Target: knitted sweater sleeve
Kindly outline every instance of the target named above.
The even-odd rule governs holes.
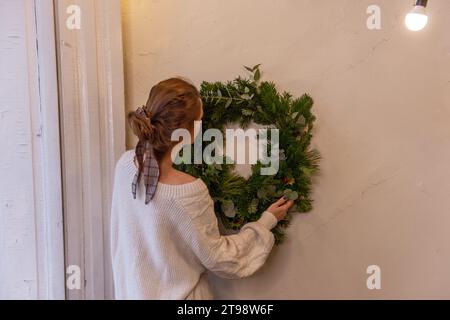
[[[274,244],[274,236],[270,230],[277,224],[277,220],[273,214],[269,212],[264,212],[259,220],[254,222],[248,223],[241,229],[239,233],[225,236],[220,234],[218,226],[218,220],[215,214],[213,202],[208,192],[204,192],[197,196],[189,199],[183,199],[180,203],[183,209],[183,214],[189,217],[188,230],[189,228],[187,240],[194,253],[204,267],[221,277],[231,279],[241,278],[250,276],[264,264]]]

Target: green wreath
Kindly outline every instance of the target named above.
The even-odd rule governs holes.
[[[181,170],[203,180],[208,187],[215,204],[215,209],[227,229],[239,230],[245,223],[258,220],[263,211],[281,196],[285,195],[296,202],[285,219],[272,229],[277,245],[284,240],[284,229],[289,225],[292,212],[309,212],[312,208],[312,200],[310,194],[313,175],[317,172],[320,156],[317,150],[311,148],[312,131],[315,118],[311,111],[313,104],[312,98],[306,94],[297,99],[287,92],[279,93],[272,82],[261,81],[260,64],[252,68],[244,67],[251,73],[249,78],[238,77],[234,81],[209,83],[203,81],[200,91],[204,106],[203,131],[213,127],[224,131],[227,124],[239,123],[244,130],[251,123],[279,128],[279,169],[276,175],[269,176],[261,175],[260,170],[263,165],[259,162],[252,166],[252,175],[246,180],[234,171],[234,165],[226,164],[183,164],[176,166]]]

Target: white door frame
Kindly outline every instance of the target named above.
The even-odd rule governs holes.
[[[81,268],[82,284],[80,290],[66,290],[67,299],[113,299],[113,289],[109,241],[109,220],[114,168],[118,158],[125,150],[125,121],[123,67],[120,0],[55,0],[59,78],[60,109],[62,146],[64,211],[66,266],[75,265]],[[70,15],[66,9],[73,5],[79,6],[81,15],[80,29],[68,29],[66,22]]]
[[[38,101],[39,108],[40,126],[38,137],[40,138],[42,185],[37,187],[41,190],[44,201],[44,208],[36,213],[37,264],[38,284],[38,299],[65,299],[63,226],[62,203],[61,175],[60,140],[58,104],[58,89],[55,38],[54,11],[52,0],[34,0],[32,4],[35,17],[36,36]]]
[[[0,256],[0,299],[65,299],[63,227],[58,102],[58,91],[53,4],[51,0],[21,0],[2,3],[1,21],[2,59],[0,109],[2,139],[1,146],[7,149],[2,151],[0,161]]]

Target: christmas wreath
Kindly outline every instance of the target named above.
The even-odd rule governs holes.
[[[264,210],[280,197],[285,195],[296,202],[284,221],[281,221],[273,230],[277,245],[283,241],[285,228],[289,225],[293,212],[303,213],[312,210],[312,200],[310,194],[313,176],[318,170],[319,152],[311,147],[312,131],[315,118],[311,111],[313,104],[312,98],[306,94],[297,99],[287,92],[278,92],[274,83],[261,80],[260,64],[252,68],[245,67],[250,74],[248,78],[239,77],[232,81],[225,82],[203,82],[200,91],[204,105],[203,131],[213,127],[224,131],[227,125],[237,123],[244,129],[253,123],[279,129],[279,171],[274,175],[261,175],[260,170],[263,165],[259,161],[252,166],[252,174],[247,180],[235,172],[233,164],[179,164],[179,169],[203,180],[207,186],[214,201],[215,209],[227,229],[239,230],[247,222],[256,221]]]

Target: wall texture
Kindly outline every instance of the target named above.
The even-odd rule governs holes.
[[[1,57],[0,129],[2,154],[0,160],[0,250],[2,257],[0,261],[0,298],[32,298],[37,296],[38,286],[36,252],[35,205],[35,180],[33,164],[33,129],[36,129],[36,122],[32,121],[33,89],[33,83],[30,76],[33,72],[29,67],[30,60],[36,53],[35,48],[31,47],[27,37],[31,37],[30,30],[27,7],[24,1],[2,1],[0,8],[1,16],[0,41]],[[35,165],[40,166],[38,161]]]
[[[64,263],[59,140],[57,87],[56,76],[55,45],[53,22],[53,5],[51,0],[39,0],[39,6],[35,6],[36,2],[28,0],[0,0],[0,182],[0,299],[64,299]]]
[[[415,33],[406,30],[403,23],[404,14],[410,9],[411,1],[373,0],[284,0],[174,1],[122,0],[125,54],[127,109],[131,110],[145,103],[149,90],[157,81],[176,75],[189,76],[197,85],[203,80],[228,80],[243,72],[242,66],[263,63],[264,76],[297,95],[308,92],[316,99],[315,112],[318,117],[314,143],[323,155],[322,170],[314,190],[315,206],[312,213],[294,217],[286,242],[274,251],[267,263],[256,275],[240,281],[212,280],[218,298],[280,298],[297,299],[320,298],[450,298],[450,157],[450,18],[450,1],[434,0],[429,2],[430,24],[423,32]],[[382,30],[370,31],[366,28],[366,8],[372,4],[380,5],[382,12]],[[366,268],[373,264],[381,266],[383,289],[370,291],[366,286]],[[134,142],[129,134],[129,147]]]

